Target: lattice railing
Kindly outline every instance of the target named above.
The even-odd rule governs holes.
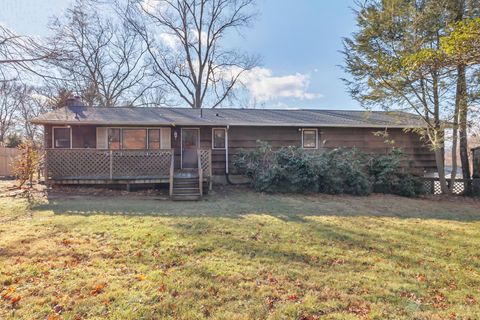
[[[84,149],[47,149],[45,153],[45,162],[47,170],[47,179],[68,179],[75,178],[96,179],[108,179],[110,176],[110,154],[108,150]]]
[[[206,177],[211,177],[212,175],[212,157],[211,150],[207,149],[199,149],[198,152],[198,157],[200,161],[199,161],[203,170],[203,176]]]
[[[426,192],[429,194],[441,194],[441,188],[440,179],[438,178],[423,178],[424,187]],[[471,180],[460,179],[456,179],[454,183],[453,192],[453,194],[455,194],[459,195],[464,193],[465,191],[465,186],[470,187],[471,185]],[[447,179],[447,184],[450,189],[451,182],[451,179]]]
[[[170,172],[171,156],[171,150],[116,150],[112,152],[113,162],[113,172],[112,174],[114,178],[130,178],[153,177],[169,176]]]
[[[170,171],[173,150],[109,150],[87,149],[47,149],[45,153],[45,161],[48,179],[128,179],[169,177]]]

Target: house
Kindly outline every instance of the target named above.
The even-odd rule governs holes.
[[[169,183],[171,195],[183,194],[190,196],[202,194],[204,181],[211,188],[212,182],[230,181],[232,173],[231,162],[240,149],[255,148],[258,140],[267,141],[274,147],[295,146],[318,151],[340,147],[356,147],[367,153],[385,154],[393,144],[385,144],[385,137],[373,134],[379,131],[388,133],[388,140],[394,141],[393,145],[404,149],[408,158],[406,165],[422,174],[426,171],[435,171],[434,154],[421,140],[417,134],[404,129],[422,126],[422,122],[414,116],[406,113],[399,113],[329,110],[218,109],[152,108],[118,107],[114,108],[86,107],[78,100],[71,99],[67,106],[37,117],[32,122],[44,126],[46,161],[46,180],[52,184],[118,184],[149,183]]]

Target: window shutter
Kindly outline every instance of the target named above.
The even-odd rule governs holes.
[[[171,128],[161,128],[161,149],[171,149]]]
[[[97,127],[96,130],[96,145],[97,149],[108,149],[108,128],[104,127]]]

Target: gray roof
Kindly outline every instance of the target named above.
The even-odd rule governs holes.
[[[335,110],[306,109],[298,110],[274,109],[228,109],[224,108],[216,109],[166,108],[126,107],[117,107],[113,108],[97,107],[69,106],[42,115],[32,120],[32,123],[41,124],[70,124],[123,125],[183,125],[206,126],[289,126],[316,127],[357,127],[378,128],[395,127],[399,128],[418,127],[424,126],[421,120],[414,115],[402,112]]]

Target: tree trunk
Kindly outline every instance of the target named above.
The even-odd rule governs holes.
[[[463,179],[467,180],[471,178],[469,158],[468,155],[468,139],[467,135],[468,123],[468,98],[466,76],[466,66],[461,63],[457,67],[457,79],[456,102],[456,109],[458,106],[459,141],[460,157],[462,168]],[[462,21],[465,17],[465,0],[458,0],[456,8],[455,7],[456,15],[454,20],[457,22]],[[468,181],[464,183],[466,195],[471,191],[468,189],[469,185]]]
[[[455,106],[453,118],[452,139],[452,168],[450,189],[450,193],[453,193],[454,189],[456,176],[457,172],[457,159],[458,137],[459,112],[462,104],[462,95],[464,91],[464,87],[462,81],[462,73],[464,76],[464,69],[462,69],[460,65],[457,68],[457,80],[456,87]]]
[[[452,168],[450,184],[450,193],[453,194],[454,190],[455,181],[457,172],[457,150],[458,144],[457,146],[458,138],[458,127],[457,129],[458,124],[458,120],[454,120],[454,126],[452,136]],[[458,115],[458,112],[454,114]]]
[[[443,129],[441,125],[440,116],[440,101],[439,92],[438,73],[434,72],[432,76],[433,80],[433,86],[434,118],[434,134],[433,145],[435,149],[435,156],[437,168],[438,173],[441,187],[442,194],[447,194],[449,191],[445,176],[444,157],[444,133]]]
[[[441,189],[443,194],[448,193],[448,187],[445,175],[444,160],[444,153],[443,148],[438,148],[434,150],[435,154],[435,158],[439,177]]]
[[[459,65],[457,69],[457,100],[459,104],[459,138],[460,156],[462,167],[462,173],[464,179],[471,179],[469,156],[468,155],[468,136],[467,138],[468,130],[468,112],[466,74],[466,69],[464,65]],[[468,186],[468,181],[465,185],[466,193],[469,193]]]

